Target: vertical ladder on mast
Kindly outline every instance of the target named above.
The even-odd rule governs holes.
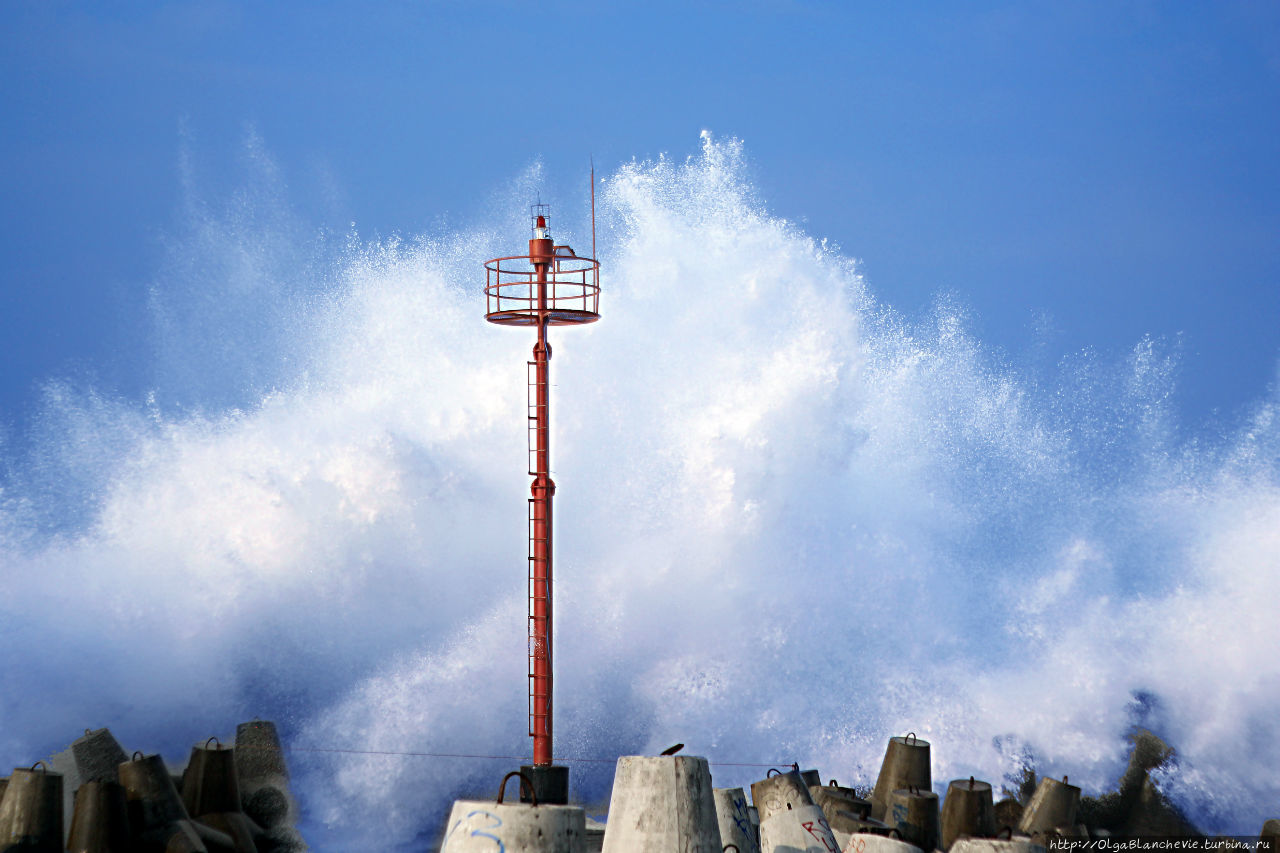
[[[528,676],[529,685],[528,710],[529,736],[546,733],[548,715],[539,709],[545,708],[550,712],[551,698],[537,689],[536,660],[549,658],[550,649],[542,647],[541,638],[546,636],[549,644],[551,635],[547,629],[551,618],[549,579],[546,564],[550,546],[545,537],[536,536],[537,529],[550,530],[549,520],[542,515],[548,510],[548,504],[531,497],[528,501]],[[538,474],[538,426],[540,419],[544,424],[546,412],[540,412],[539,399],[547,399],[546,395],[538,392],[546,390],[538,380],[536,362],[530,360],[527,365],[528,401],[528,421],[527,434],[528,472],[532,477]],[[545,704],[536,700],[545,697]]]

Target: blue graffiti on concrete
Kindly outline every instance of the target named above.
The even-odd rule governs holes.
[[[495,853],[506,853],[503,841],[497,836],[485,831],[496,829],[502,826],[503,822],[496,814],[483,810],[474,810],[467,814],[464,819],[456,821],[450,830],[445,840],[447,846],[448,839],[454,835],[459,829],[465,827],[471,830],[466,837],[483,838],[493,841]],[[487,823],[478,827],[473,826],[472,818],[479,818]]]
[[[743,837],[751,846],[751,852],[758,853],[759,849],[755,842],[753,829],[745,799],[737,796],[733,801],[734,812],[733,820]]]

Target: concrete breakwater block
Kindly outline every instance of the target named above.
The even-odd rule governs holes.
[[[869,818],[872,803],[857,797],[853,789],[830,786],[810,786],[809,791],[815,805],[821,808],[838,841],[842,834],[846,837],[859,832],[875,832],[882,829],[886,835],[889,827]]]
[[[452,807],[440,853],[492,853],[497,850],[509,853],[587,853],[586,814],[581,807],[556,804],[538,804],[534,781],[521,772],[512,772],[503,778],[496,800],[457,800]],[[529,802],[504,802],[506,783],[513,777],[520,777],[522,793],[528,797]]]
[[[964,838],[957,840],[950,849],[948,853],[1047,853],[1047,849],[1042,845],[1035,843],[1029,838],[1015,837],[1011,839],[986,839]]]
[[[277,730],[271,721],[255,720],[237,725],[235,740],[237,785],[239,789],[242,810],[265,834],[278,853],[300,853],[308,848],[296,829],[298,810],[289,788],[289,776]]]
[[[277,730],[273,722],[261,720],[255,720],[237,725],[235,743],[241,755],[237,761],[237,772],[241,787],[251,786],[279,779],[287,781],[289,776]]]
[[[1103,830],[1120,836],[1196,836],[1202,834],[1182,811],[1162,793],[1151,777],[1152,771],[1169,763],[1176,755],[1175,750],[1154,733],[1144,729],[1137,729],[1128,736],[1132,749],[1126,769],[1112,790],[1094,797],[1081,796],[1075,822],[1085,824],[1093,834]]]
[[[1029,836],[1039,833],[1054,832],[1069,835],[1075,824],[1081,796],[1081,788],[1068,784],[1066,776],[1060,781],[1048,777],[1042,778],[1024,812],[1018,826],[1018,833]]]
[[[735,845],[740,853],[759,853],[759,846],[755,827],[752,822],[744,791],[740,788],[714,788],[713,793],[722,846]]]
[[[509,853],[588,853],[584,811],[581,807],[558,805],[536,805],[517,802],[498,804],[490,800],[456,800],[451,808],[441,853],[492,853],[498,849]]]
[[[224,748],[216,738],[209,738],[204,745],[193,747],[182,781],[181,793],[186,810],[198,822],[232,838],[235,853],[257,853],[258,842],[265,838],[265,832],[243,813],[239,791],[234,748]],[[208,748],[211,742],[217,744],[213,749]]]
[[[64,775],[64,815],[72,815],[74,808],[74,795],[83,784],[90,782],[117,782],[117,767],[128,759],[128,755],[107,728],[95,729],[85,729],[83,735],[72,742],[67,749],[51,757],[49,764],[52,770]],[[64,829],[64,842],[69,835],[69,823]]]
[[[877,829],[859,830],[854,831],[844,830],[837,826],[831,826],[831,833],[836,839],[836,844],[839,845],[841,850],[845,850],[854,839],[861,835],[880,835],[884,838],[888,838],[888,827],[881,824]],[[884,830],[884,834],[879,831],[882,826]]]
[[[676,850],[686,853],[723,853],[708,763],[704,757],[673,755],[668,756],[622,756],[617,762],[603,847],[604,853],[666,853]]]
[[[859,800],[862,799],[855,788],[846,786],[842,786],[838,784],[837,780],[831,779],[826,786],[821,786],[835,794],[846,797]]]
[[[966,780],[954,780],[950,782],[941,810],[942,849],[949,849],[956,839],[963,837],[981,838],[994,836],[999,828],[996,824],[992,786],[988,783],[971,777]]]
[[[164,851],[168,853],[232,853],[234,844],[228,836],[191,820],[162,758],[158,755],[145,756],[136,752],[134,758],[119,765],[118,770],[119,782],[125,790],[128,818],[137,851]]]
[[[809,787],[799,772],[795,770],[783,772],[771,770],[765,779],[751,784],[752,802],[758,812],[759,822],[761,826],[777,812],[815,804],[809,791]]]
[[[128,819],[125,791],[121,785],[112,781],[90,781],[82,784],[75,793],[73,814],[70,823],[66,848],[71,853],[128,853],[131,849],[131,834]]]
[[[994,810],[997,834],[1006,829],[1012,832],[1018,826],[1025,810],[1024,806],[1015,799],[1008,798],[995,803]]]
[[[926,791],[932,788],[929,742],[918,738],[913,732],[903,736],[890,737],[881,769],[871,796],[872,807],[871,818],[887,822],[885,816],[891,795],[894,790],[916,788]]]
[[[827,816],[829,821],[834,813],[841,811],[849,812],[860,817],[870,816],[871,802],[858,798],[852,789],[835,786],[809,786],[810,795],[815,805],[819,806]]]
[[[0,850],[20,850],[35,853],[59,853],[63,848],[63,775],[47,771],[44,762],[37,762],[37,766],[30,769],[15,768],[0,800]]]
[[[760,853],[841,853],[841,849],[819,806],[809,804],[796,807],[788,807],[773,813],[762,821],[760,827]]]
[[[935,850],[941,843],[941,834],[937,793],[930,790],[922,790],[914,787],[906,790],[899,789],[892,792],[889,798],[885,821],[903,840],[924,850]]]
[[[587,853],[601,853],[603,846],[603,841],[606,828],[606,825],[589,817],[585,818],[585,843],[584,848]]]
[[[131,760],[107,728],[90,729],[46,762],[37,762],[38,775],[59,779],[58,841],[52,849],[86,853],[148,853],[153,850],[169,853],[294,853],[308,849],[295,828],[297,810],[288,788],[288,772],[274,724],[257,720],[241,725],[238,732],[248,748],[243,768],[237,751],[223,746],[196,748],[183,776],[171,775],[160,756],[136,752]],[[25,799],[29,771],[21,771],[12,786],[8,777],[0,778],[0,808],[12,787],[11,808],[0,825],[0,842],[5,829],[16,825],[26,838],[21,849],[42,849],[24,825],[35,813]],[[273,826],[266,831],[243,814],[245,800],[257,805]],[[249,783],[238,793],[242,773]],[[41,801],[39,814],[52,813]],[[2,843],[0,850],[9,850],[12,844]],[[14,812],[13,803],[24,803]],[[191,808],[182,801],[185,793]]]
[[[849,812],[837,812],[835,820],[827,820],[837,840],[843,847],[851,836],[859,834],[866,834],[898,837],[893,829],[885,823],[868,818],[862,819]]]
[[[857,833],[842,842],[841,853],[924,853],[921,849],[902,840],[878,834]]]
[[[225,748],[218,742],[213,750],[207,747],[210,742],[216,742],[216,738],[210,738],[203,746],[193,746],[187,766],[182,777],[181,794],[184,805],[189,814],[196,815],[224,812],[239,811],[241,807],[234,748]]]

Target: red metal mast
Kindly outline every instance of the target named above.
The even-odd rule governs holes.
[[[527,255],[493,259],[486,262],[486,319],[500,325],[537,326],[537,339],[528,368],[528,390],[529,474],[533,476],[528,507],[529,619],[528,629],[529,733],[533,740],[533,767],[548,768],[552,765],[553,706],[552,605],[553,558],[552,507],[555,485],[550,476],[549,344],[547,336],[548,326],[585,324],[598,320],[599,264],[594,258],[578,258],[569,246],[555,246],[548,229],[548,205],[532,205],[533,232]]]

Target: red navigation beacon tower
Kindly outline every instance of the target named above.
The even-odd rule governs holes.
[[[521,768],[533,781],[538,802],[567,804],[569,768],[552,764],[553,709],[552,602],[553,580],[553,498],[556,487],[550,476],[549,364],[552,352],[547,336],[548,327],[585,324],[598,321],[599,263],[594,258],[578,257],[568,245],[555,245],[548,227],[549,205],[531,204],[532,233],[527,254],[493,259],[486,261],[486,320],[501,325],[537,327],[537,340],[527,367],[528,403],[528,472],[533,478],[528,506],[528,641],[529,733],[533,740],[533,764]],[[593,251],[594,255],[594,180],[592,176]]]

